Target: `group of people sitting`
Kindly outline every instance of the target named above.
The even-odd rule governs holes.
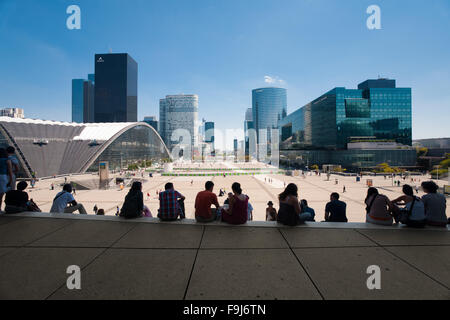
[[[368,189],[365,201],[366,209],[366,223],[382,225],[391,225],[395,223],[401,223],[410,227],[421,228],[427,225],[445,228],[448,223],[446,212],[446,199],[444,195],[438,193],[438,186],[432,181],[425,181],[421,185],[425,195],[420,198],[415,196],[413,188],[407,184],[402,187],[403,195],[395,199],[391,200],[385,195],[379,193],[373,186]],[[252,208],[249,202],[249,197],[244,194],[239,183],[235,182],[232,186],[232,190],[222,207],[219,203],[217,196],[214,192],[214,185],[213,181],[206,181],[204,190],[198,193],[195,200],[195,218],[197,222],[206,223],[218,220],[235,225],[243,224],[252,219]],[[278,197],[279,207],[278,213],[272,201],[268,202],[266,210],[266,221],[276,221],[285,225],[292,226],[302,224],[308,221],[315,221],[315,210],[309,207],[307,201],[298,197],[298,188],[296,184],[290,183]],[[179,192],[175,190],[173,183],[168,182],[165,186],[165,190],[159,193],[159,208],[157,216],[161,221],[173,221],[185,218],[184,196]],[[151,212],[144,204],[141,182],[134,182],[126,197],[123,205],[118,215],[125,218],[152,217]],[[5,204],[5,212],[10,214],[28,211],[40,211],[36,204],[30,199],[25,191],[27,184],[24,180],[17,184],[17,189],[6,192]],[[72,188],[71,184],[65,184],[62,191],[54,197],[50,213],[72,213],[77,211],[81,214],[87,214],[84,206],[76,201],[72,193]],[[331,193],[329,202],[325,206],[324,222],[348,222],[346,214],[346,203],[341,201],[338,193]]]

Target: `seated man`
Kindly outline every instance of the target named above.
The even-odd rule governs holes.
[[[180,204],[184,203],[185,197],[175,190],[172,183],[167,183],[165,186],[165,191],[159,193],[160,207],[158,211],[158,218],[163,221],[176,221],[180,215],[180,219],[184,219],[184,213]]]
[[[7,192],[6,191],[5,206],[6,204],[5,211],[6,214],[11,214],[23,212],[28,211],[28,200],[29,200],[27,192],[24,191],[28,185],[25,181],[20,181],[17,185],[17,190],[11,190]]]
[[[219,207],[217,196],[213,193],[214,183],[211,181],[207,181],[205,184],[205,190],[198,193],[196,197],[195,204],[195,215],[196,221],[201,223],[210,222],[216,220],[216,211]],[[216,208],[211,208],[211,205],[215,205]]]
[[[325,210],[325,221],[328,222],[348,222],[348,220],[346,216],[346,203],[344,202],[339,200],[339,194],[337,193],[332,193],[330,197],[330,202],[327,203]]]
[[[52,206],[50,210],[51,213],[72,213],[78,210],[79,214],[87,214],[86,210],[82,204],[76,202],[72,194],[72,186],[69,184],[65,184],[62,191],[57,194],[53,201]]]

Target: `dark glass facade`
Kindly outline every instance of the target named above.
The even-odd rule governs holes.
[[[98,171],[99,162],[108,161],[110,170],[117,170],[121,168],[125,168],[129,164],[135,163],[139,161],[146,160],[160,161],[162,159],[170,157],[164,144],[157,134],[150,128],[144,125],[138,125],[126,131],[111,143],[100,155],[90,167],[87,171]]]
[[[364,150],[347,150],[348,144],[355,141],[390,142],[405,146],[412,146],[412,111],[411,88],[396,88],[395,80],[379,79],[377,80],[368,80],[360,84],[357,89],[335,88],[279,121],[280,139],[280,149],[285,151],[292,150],[302,150],[347,151],[335,153],[336,157],[326,152],[316,154],[317,160],[310,154],[306,153],[312,162],[320,159],[322,164],[327,163],[345,164],[349,166],[359,164],[363,166],[376,165],[379,160],[390,160],[393,165],[413,166],[415,163],[411,157],[411,152],[403,158],[402,153],[406,154],[409,150],[379,150],[374,153],[368,153]],[[384,151],[385,157],[380,157]],[[364,159],[359,162],[358,157]]]
[[[95,54],[95,114],[94,116],[95,122],[137,122],[137,87],[138,67],[136,62],[127,54]]]

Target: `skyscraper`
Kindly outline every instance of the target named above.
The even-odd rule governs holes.
[[[178,95],[167,95],[165,99],[160,99],[160,134],[170,151],[174,144],[182,142],[184,144],[189,143],[180,137],[183,136],[189,135],[191,140],[191,145],[193,148],[197,147],[198,137],[198,95],[187,95],[182,94]],[[175,132],[175,138],[173,135]]]
[[[287,115],[287,90],[283,88],[269,87],[265,88],[254,89],[252,92],[252,119],[254,128],[256,131],[256,139],[258,147],[258,155],[262,154],[261,153],[260,147],[267,143],[268,151],[270,150],[269,146],[272,140],[272,129],[277,129],[279,121]],[[275,140],[279,137],[274,138]]]
[[[215,125],[214,122],[205,122],[204,126],[205,136],[205,142],[214,144],[214,140],[215,138],[214,133],[214,129]]]
[[[94,82],[95,82],[95,74],[89,74],[87,79],[72,79],[72,122],[81,123],[87,123],[94,122],[94,110],[95,88]]]
[[[95,122],[137,122],[137,94],[138,66],[136,62],[131,56],[126,53],[120,54],[108,54],[95,54]]]
[[[254,134],[254,128],[253,119],[252,108],[248,108],[245,114],[244,129],[244,143],[245,155],[247,160],[251,160],[248,158],[250,155],[250,134]],[[251,156],[255,156],[253,155],[251,155]]]

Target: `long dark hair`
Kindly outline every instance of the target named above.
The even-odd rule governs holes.
[[[142,183],[138,181],[134,181],[130,190],[130,193],[139,192],[142,190]]]
[[[298,187],[293,183],[289,183],[291,184],[288,184],[284,191],[280,194],[279,195],[279,200],[284,200],[288,197],[286,196],[293,196],[298,197]]]
[[[368,190],[366,200],[365,198],[366,202],[370,197],[374,195],[375,196],[377,196],[379,193],[377,189],[378,188],[372,187],[371,186]]]
[[[237,193],[238,195],[242,194],[242,192],[241,185],[238,183],[236,182],[232,184],[232,188],[233,192]]]

